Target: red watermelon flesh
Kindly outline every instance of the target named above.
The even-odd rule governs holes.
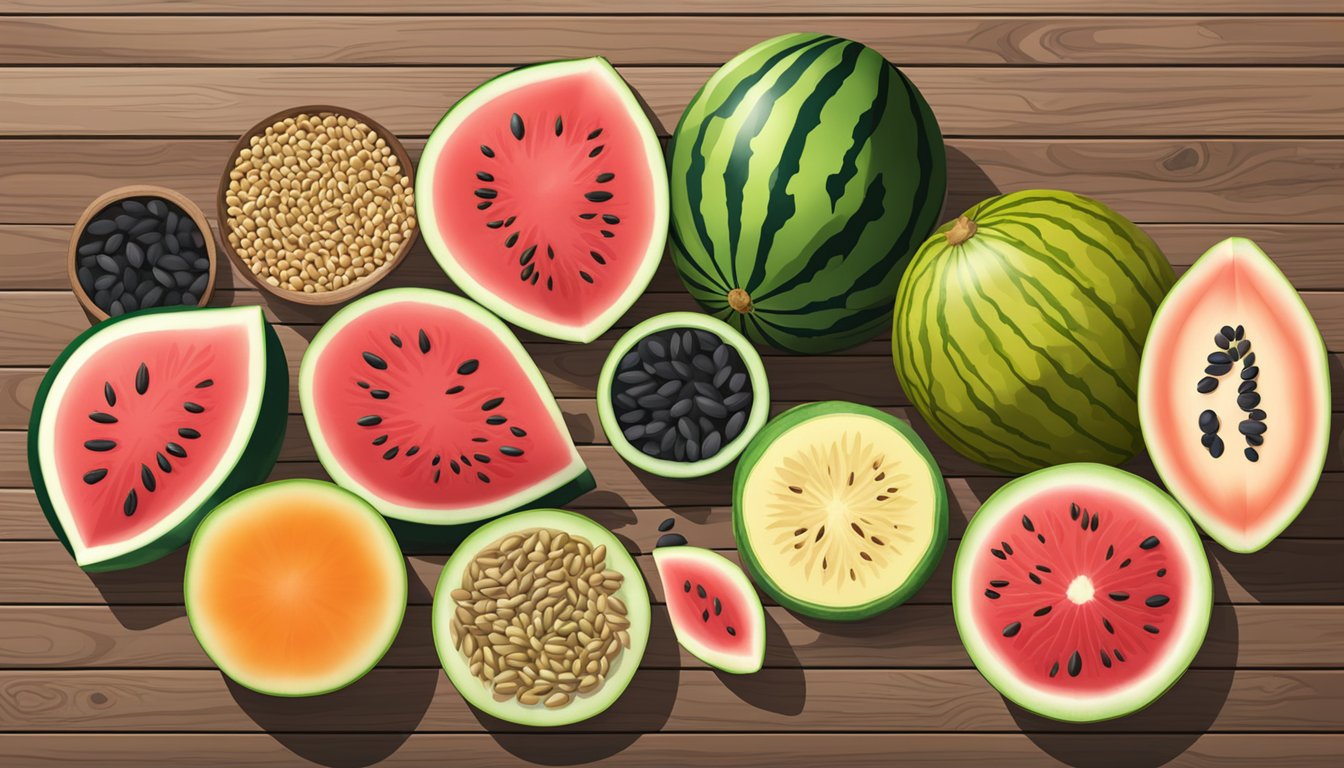
[[[672,546],[655,548],[654,558],[664,589],[669,617],[680,643],[701,660],[719,669],[736,674],[753,673],[761,667],[765,648],[763,608],[755,591],[740,568],[722,556],[709,550],[686,546]]]
[[[460,297],[417,288],[379,292],[348,307],[332,319],[310,346],[300,375],[303,410],[320,459],[337,482],[364,496],[384,514],[415,522],[444,524],[468,522],[515,509],[587,473],[572,444],[557,407],[534,364],[505,326],[478,306]]]
[[[60,489],[74,514],[74,524],[84,545],[94,547],[134,537],[155,527],[197,492],[205,478],[225,456],[248,397],[248,370],[233,363],[250,357],[248,328],[231,325],[194,329],[189,333],[169,330],[120,339],[102,347],[97,357],[76,369],[56,414],[56,465],[78,470],[59,474]],[[105,468],[106,474],[91,484],[85,478],[94,477]],[[105,450],[90,450],[110,443],[115,447]],[[135,493],[133,505],[126,502],[131,491]]]
[[[533,66],[512,72],[488,82],[453,108],[435,130],[425,149],[417,192],[418,211],[427,243],[450,276],[469,295],[505,319],[538,333],[568,340],[590,341],[611,325],[645,288],[663,251],[667,229],[666,182],[659,146],[651,127],[625,83],[604,60],[594,59]]]

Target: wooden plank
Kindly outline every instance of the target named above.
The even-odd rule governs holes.
[[[0,669],[112,668],[177,669],[214,669],[214,665],[202,651],[180,606],[0,606]],[[973,668],[958,636],[950,605],[909,605],[864,622],[861,632],[838,629],[801,618],[777,606],[767,609],[766,668]],[[1240,606],[1216,606],[1209,635],[1192,668],[1344,668],[1344,606]],[[440,666],[433,641],[429,606],[410,606],[399,636],[379,666],[386,668],[434,668]],[[705,664],[677,645],[658,643],[647,651],[641,666],[652,669],[705,668]],[[655,606],[651,631],[660,635],[672,633],[665,606]]]
[[[475,714],[438,669],[375,670],[357,684],[324,698],[318,707],[306,700],[269,697],[230,684],[214,670],[144,671],[2,671],[0,675],[0,731],[203,731],[334,732],[399,731],[414,723],[418,732],[477,732],[483,725],[493,732],[514,732],[528,729]],[[1077,726],[1032,716],[1010,706],[973,670],[780,670],[727,681],[707,670],[640,670],[621,699],[602,715],[562,730],[569,732],[692,731],[923,731],[927,730],[1073,732]],[[1088,726],[1098,732],[1276,731],[1331,732],[1344,728],[1344,671],[1192,670],[1154,706],[1129,718]]]
[[[442,764],[446,754],[459,764],[498,766],[581,763],[612,768],[658,768],[704,764],[733,768],[768,765],[778,768],[813,768],[820,765],[842,765],[848,768],[890,768],[894,756],[911,765],[932,766],[994,765],[999,768],[1031,768],[1085,765],[1095,768],[1130,768],[1138,764],[1182,768],[1317,768],[1344,760],[1344,735],[1306,734],[1104,735],[1080,733],[1062,734],[852,734],[830,738],[807,734],[646,734],[635,740],[624,734],[525,733],[506,735],[466,734],[290,734],[283,737],[261,734],[13,734],[0,741],[0,763],[41,768],[95,764],[109,768],[139,768],[163,755],[171,755],[176,768],[290,768],[313,765],[377,764],[389,768]]]
[[[1214,243],[1233,234],[1254,240],[1268,253],[1293,284],[1301,290],[1344,290],[1344,271],[1339,268],[1337,243],[1344,240],[1344,225],[1291,225],[1241,224],[1234,225],[1182,224],[1147,224],[1143,228],[1158,243],[1179,275]],[[67,290],[71,286],[64,266],[72,226],[49,224],[0,224],[0,285],[9,290]],[[390,287],[412,286],[451,290],[451,284],[421,239],[417,241],[412,251],[381,286]],[[669,258],[665,257],[649,286],[649,293],[678,293],[685,290]],[[231,261],[217,279],[217,291],[253,290]]]
[[[1338,201],[1344,194],[1344,141],[1204,140],[960,140],[949,141],[949,199],[944,208],[951,216],[996,193],[1057,186],[1100,198],[1137,223],[1344,223]],[[0,179],[0,216],[6,224],[74,222],[90,200],[113,186],[144,182],[172,187],[210,209],[233,142],[225,140],[0,139],[0,156],[6,159]],[[415,158],[424,142],[411,140],[406,145]]]
[[[1165,68],[942,68],[908,67],[906,73],[929,101],[945,135],[954,137],[1063,136],[1338,136],[1338,116],[1344,109],[1344,70],[1337,68],[1183,68],[1177,73]],[[425,136],[452,103],[504,67],[395,67],[309,67],[8,67],[0,81],[0,135],[130,135],[235,136],[264,116],[300,103],[341,104],[368,114],[402,137]],[[715,70],[711,67],[625,67],[622,72],[654,114],[660,136],[671,132],[687,103]]]
[[[604,55],[617,65],[718,65],[764,38],[804,30],[861,40],[901,66],[1015,64],[1154,64],[1313,65],[1344,63],[1344,19],[1333,17],[1151,17],[815,16],[721,16],[711,20],[693,16],[602,17],[564,16],[269,16],[263,25],[248,17],[161,16],[157,17],[58,16],[0,17],[0,38],[9,42],[0,53],[0,65],[248,64],[515,65],[531,61]]]
[[[183,549],[163,559],[137,569],[90,575],[80,570],[58,542],[38,542],[0,542],[0,604],[54,604],[180,605],[184,553]],[[1344,544],[1338,540],[1281,539],[1252,557],[1225,554],[1218,546],[1206,543],[1206,550],[1215,566],[1215,601],[1221,604],[1344,604],[1344,584],[1339,581],[1339,564]],[[408,556],[412,576],[410,604],[429,604],[446,556],[437,554]],[[909,605],[946,604],[949,599],[953,556],[949,550],[925,586],[910,600]],[[642,553],[636,559],[656,601],[662,599],[662,589],[650,556]],[[737,552],[723,549],[724,555],[737,562]],[[615,527],[619,536],[627,535],[623,527]]]

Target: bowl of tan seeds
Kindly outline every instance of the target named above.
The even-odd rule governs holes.
[[[640,572],[625,548],[609,531],[591,520],[560,510],[532,510],[497,519],[472,534],[448,560],[436,591],[433,622],[437,650],[450,679],[469,702],[493,717],[526,725],[548,726],[577,722],[603,711],[623,693],[642,657],[649,630],[649,599]]]
[[[410,250],[417,236],[411,159],[393,134],[371,118],[349,109],[320,105],[285,110],[259,122],[236,143],[219,187],[218,206],[223,249],[242,273],[260,288],[286,300],[313,305],[339,304],[367,291],[394,269]]]

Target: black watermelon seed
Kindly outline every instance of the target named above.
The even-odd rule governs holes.
[[[204,412],[205,408],[197,403],[189,401],[183,403],[184,410],[190,413],[197,414]]]
[[[105,291],[111,287],[114,282],[117,282],[117,276],[112,274],[105,274],[96,278],[93,283],[95,291]]]
[[[367,382],[363,381],[357,381],[357,386],[363,389],[370,389],[371,385]]]
[[[1113,653],[1115,657],[1115,659],[1121,662],[1125,662],[1126,660],[1122,653],[1119,649],[1113,649]]]
[[[179,436],[186,439],[198,439],[200,436],[200,432],[194,429],[186,427],[182,427],[177,430]]]
[[[491,188],[481,187],[483,188],[477,188],[474,192],[475,196],[484,200],[492,200],[496,198],[498,194],[497,191]]]
[[[77,250],[77,255],[84,257],[93,257],[104,251],[104,242],[101,240],[91,240],[80,246]],[[110,248],[109,250],[115,250],[115,248]],[[118,235],[112,236],[117,237]]]
[[[119,275],[122,270],[122,265],[118,263],[113,257],[107,254],[97,254],[96,261],[98,266],[111,276]]]
[[[370,352],[363,352],[362,356],[365,362],[371,367],[378,370],[386,370],[388,366],[385,360],[378,356]]]
[[[390,341],[398,348],[403,348],[403,343],[399,336],[394,333],[389,335]]]
[[[1042,579],[1033,572],[1029,572],[1028,577],[1031,581],[1038,585],[1042,584]]]
[[[487,221],[486,224],[487,228],[493,229],[497,229],[503,227],[503,221],[501,220]]]
[[[1227,352],[1228,356],[1233,363],[1239,360],[1240,355],[1237,349],[1234,347]]]
[[[1220,425],[1217,415],[1213,410],[1203,410],[1198,417],[1198,422],[1202,433],[1207,434],[1216,433]]]
[[[592,158],[597,156],[604,150],[604,145],[599,145],[589,152],[589,157]]]
[[[390,394],[387,390],[375,389],[370,391],[371,398],[383,400],[390,398]]]
[[[740,411],[729,418],[724,430],[724,440],[731,441],[736,438],[741,432],[745,424],[747,413],[744,411]]]
[[[991,548],[990,550],[993,556],[997,558],[1003,560],[1008,559],[1004,552],[996,548]]]
[[[1255,448],[1251,447],[1244,448],[1244,454],[1247,459],[1252,462],[1257,462],[1259,457],[1258,452]]]
[[[99,452],[105,452],[113,449],[118,445],[115,441],[108,439],[93,439],[85,442],[84,447],[90,451]]]
[[[704,622],[708,622],[709,618],[709,611],[705,609],[702,613],[702,619]]]
[[[1223,365],[1231,362],[1229,355],[1225,352],[1213,352],[1207,356],[1207,362],[1216,365]]]
[[[1256,381],[1252,380],[1247,380],[1238,385],[1238,393],[1242,394],[1256,391],[1258,387]]]
[[[1075,503],[1070,503],[1070,514],[1072,520],[1078,520],[1081,514],[1081,510],[1079,506]]]
[[[1167,569],[1165,568],[1159,568],[1156,574],[1160,578],[1166,576]]]
[[[1207,376],[1200,379],[1197,385],[1197,391],[1202,394],[1207,394],[1214,391],[1217,387],[1218,383],[1217,379]]]
[[[1052,569],[1047,566],[1038,564],[1034,567],[1039,571],[1045,573],[1052,573]]]
[[[1145,604],[1149,607],[1154,608],[1160,607],[1166,605],[1169,601],[1169,596],[1157,594],[1149,597],[1145,600]]]
[[[599,128],[594,130],[587,135],[587,140],[591,140],[595,139],[600,136],[604,129]]]
[[[476,474],[477,478],[482,482],[487,484],[491,482],[489,476],[482,472],[478,471]]]
[[[1251,419],[1240,421],[1238,428],[1239,432],[1244,435],[1261,435],[1268,430],[1264,422]]]
[[[991,580],[990,584],[992,587],[999,588],[1005,587],[1009,585],[1009,581],[1005,580],[997,579],[995,580]]]
[[[156,266],[152,270],[152,275],[157,282],[165,288],[170,289],[174,288],[176,284],[174,277],[168,272]]]
[[[1139,544],[1140,548],[1147,550],[1152,549],[1158,546],[1160,542],[1156,536],[1149,536]]]
[[[132,516],[136,511],[138,500],[137,492],[133,489],[129,491],[129,492],[123,504],[123,511],[125,516]]]
[[[493,175],[484,171],[478,171],[476,174],[477,179],[486,182],[492,182],[495,180]],[[492,222],[496,227],[502,225],[502,221],[498,222]]]
[[[520,236],[520,232],[511,232],[504,242],[505,248],[512,248],[518,240]]]
[[[491,458],[487,455],[479,453],[474,453],[473,457],[476,461],[482,464],[488,464],[491,462]],[[412,455],[408,450],[407,454],[408,456]]]
[[[464,390],[464,386],[460,385],[456,385],[446,390],[445,389],[445,394],[456,394],[461,392]]]
[[[1059,663],[1056,661],[1053,665],[1048,675],[1052,678],[1056,676],[1059,670]]]
[[[184,447],[177,443],[171,441],[165,444],[165,449],[169,454],[179,458],[187,458],[187,453]]]
[[[1232,369],[1232,364],[1230,363],[1218,364],[1211,364],[1205,367],[1205,373],[1214,376],[1221,376],[1227,374]]]
[[[440,479],[441,474],[441,470],[436,469],[433,474],[433,482],[438,483]]]
[[[427,335],[422,328],[418,333],[418,345],[422,354],[427,354],[431,348],[430,342]]]
[[[1082,513],[1081,526],[1082,530],[1087,530],[1089,526],[1091,518],[1089,513],[1085,508]]]
[[[493,426],[501,425],[507,422],[507,417],[497,414],[491,416],[486,419],[486,423]]]
[[[393,446],[383,453],[382,458],[385,460],[390,460],[394,458],[397,454],[399,450],[399,446]]]
[[[156,198],[148,201],[146,204],[147,211],[155,217],[164,217],[169,210],[166,203],[162,200]]]
[[[481,410],[486,411],[492,410],[500,406],[504,401],[504,397],[497,397],[485,401],[481,406]]]
[[[750,391],[744,392],[737,392],[724,398],[724,405],[729,411],[736,412],[742,410],[751,404],[753,397]]]
[[[114,220],[118,228],[122,230],[127,230],[145,223],[142,221],[137,221],[136,217],[124,214],[116,216]]]
[[[1093,532],[1097,531],[1099,526],[1099,513],[1094,513],[1093,517],[1091,522],[1090,529]]]
[[[998,599],[1001,597],[1000,593],[991,589],[986,589],[984,593],[987,598],[992,599]]]
[[[1105,557],[1106,560],[1110,560],[1114,554],[1114,545],[1109,545]]]
[[[1255,409],[1248,412],[1248,418],[1258,421],[1264,421],[1267,415],[1265,411],[1259,409]]]
[[[595,251],[590,251],[590,255],[597,264],[601,265],[605,265],[606,261],[604,257],[599,253]]]
[[[586,220],[592,220],[598,215],[594,212],[587,212],[579,214],[579,218]]]
[[[171,465],[167,458],[160,452],[156,452],[156,460],[160,470],[166,473],[171,473],[172,470]]]
[[[1227,350],[1231,343],[1231,339],[1221,333],[1216,333],[1214,337],[1214,344],[1221,349]]]
[[[1227,339],[1232,340],[1235,338],[1236,331],[1233,327],[1229,325],[1225,325],[1220,329],[1220,333]]]
[[[1127,558],[1119,564],[1119,569],[1123,569],[1129,566],[1132,562],[1131,558]]]
[[[116,231],[116,223],[111,219],[99,219],[90,223],[86,229],[87,233],[100,237],[108,235]]]
[[[590,274],[583,270],[579,270],[578,274],[584,281],[591,284],[594,283],[594,279]]]
[[[456,474],[461,474],[461,468],[457,461],[450,459],[449,464],[451,470]]]
[[[555,122],[555,136],[561,136],[563,131],[563,127],[562,118],[558,115]]]
[[[602,173],[596,176],[596,183],[606,183],[614,179],[614,173],[605,172],[607,173]]]
[[[525,134],[525,130],[523,122],[521,118],[517,113],[513,113],[510,119],[510,129],[516,140],[522,140]]]
[[[1251,391],[1238,395],[1237,400],[1238,406],[1244,411],[1254,410],[1261,403],[1261,397],[1257,392]]]
[[[1114,601],[1124,601],[1128,600],[1130,596],[1127,592],[1118,591],[1109,593],[1109,597]]]
[[[106,477],[108,473],[107,468],[97,468],[86,473],[83,477],[83,481],[89,485],[94,485]]]
[[[1012,622],[1005,626],[1002,631],[1003,636],[1008,637],[1012,637],[1019,633],[1021,626],[1021,622]]]
[[[680,546],[686,545],[687,541],[685,537],[676,533],[664,533],[656,542],[656,547]],[[703,587],[698,587],[698,593],[703,599],[706,595]]]
[[[1107,668],[1112,668],[1112,661],[1110,657],[1104,649],[1100,649],[1100,655],[1103,666]]]
[[[722,437],[716,429],[708,433],[701,442],[700,451],[702,458],[708,458],[718,453],[722,446]]]
[[[736,636],[736,631],[734,627],[728,626],[725,631],[731,636]]]
[[[1212,457],[1216,459],[1221,457],[1223,455],[1225,446],[1223,440],[1219,437],[1215,435],[1213,442],[1209,447],[1209,451]]]
[[[714,615],[717,616],[721,614],[721,603],[720,599],[716,597],[714,600]]]
[[[1147,624],[1143,626],[1143,629],[1151,634],[1159,634],[1159,629],[1153,625]]]
[[[1032,522],[1028,516],[1024,514],[1022,517],[1022,524],[1025,529],[1030,532],[1036,531]]]
[[[491,207],[492,203],[489,201],[482,201],[476,205],[478,210],[485,210]]]
[[[510,431],[513,436],[521,438],[526,436],[526,431],[522,428],[515,426],[510,427]]]
[[[527,265],[533,258],[535,254],[537,246],[535,245],[528,246],[521,254],[519,261],[520,265]]]
[[[479,361],[476,359],[469,359],[465,361],[458,367],[457,372],[460,375],[470,375],[479,369]]]
[[[495,152],[488,146],[483,144],[480,146],[480,150],[485,157],[491,158],[495,157]]]
[[[367,415],[359,418],[356,423],[360,426],[365,427],[377,426],[382,423],[382,418],[377,415]]]
[[[471,440],[476,443],[486,443],[489,439],[485,437],[473,437]]]
[[[116,396],[115,391],[110,382],[105,382],[104,389],[104,397],[109,407],[114,407],[116,403]]]
[[[658,529],[661,532],[665,532],[671,530],[675,524],[675,518],[669,517],[660,522]],[[689,592],[689,581],[687,589]]]
[[[1080,674],[1082,667],[1082,661],[1079,651],[1075,650],[1068,661],[1068,672],[1071,677],[1076,677]]]
[[[137,371],[135,379],[135,387],[138,394],[145,395],[149,385],[149,375],[146,364],[142,362]]]
[[[1005,541],[1001,541],[1001,546],[1005,553],[1011,556],[1014,554],[1012,547]]]
[[[684,581],[684,592],[689,593],[691,590],[691,584],[689,580]]]
[[[512,446],[505,445],[500,447],[498,450],[503,455],[512,457],[516,457],[524,455],[524,451],[522,449]]]
[[[1035,611],[1033,615],[1039,617],[1046,615],[1052,610],[1052,606],[1047,605]]]
[[[156,488],[156,481],[150,468],[146,465],[142,463],[141,478],[143,484],[146,490],[150,492],[154,492]]]
[[[96,411],[90,413],[89,416],[90,420],[96,423],[105,424],[111,424],[119,422],[115,417],[107,413]]]
[[[1110,622],[1104,617],[1102,619],[1102,623],[1107,632],[1114,635],[1114,629]]]

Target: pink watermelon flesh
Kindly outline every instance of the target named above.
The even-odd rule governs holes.
[[[434,205],[444,242],[469,273],[505,306],[522,307],[542,320],[572,328],[591,322],[613,305],[635,278],[654,235],[653,182],[642,136],[609,86],[584,74],[572,74],[517,88],[473,111],[457,130],[459,138],[446,144],[436,167]],[[603,115],[620,115],[623,119],[603,121]]]
[[[1168,524],[1142,506],[1106,489],[1061,486],[1000,517],[986,540],[993,544],[975,558],[970,583],[984,590],[974,597],[972,616],[980,635],[990,638],[1017,678],[1045,689],[1065,686],[1076,693],[1105,695],[1143,677],[1180,639],[1181,606],[1188,596],[1188,564],[1164,539]],[[1077,604],[1068,592],[1079,578],[1090,583],[1093,598]],[[1087,595],[1084,582],[1076,582],[1075,598]]]
[[[708,568],[694,558],[669,558],[658,561],[659,573],[664,585],[669,616],[679,633],[691,635],[705,649],[717,655],[750,657],[756,648],[751,634],[757,631],[755,613],[760,608],[743,605],[731,598],[739,591],[722,570]]]
[[[112,342],[76,371],[56,416],[56,465],[73,469],[60,475],[60,483],[82,542],[89,547],[121,541],[149,530],[189,499],[224,456],[242,413],[249,387],[247,368],[239,368],[234,361],[250,359],[247,329],[238,325],[213,328],[146,333]],[[92,450],[87,446],[104,447],[109,442],[115,446],[107,450]],[[137,383],[147,383],[140,393]],[[134,492],[133,505],[126,500]]]
[[[326,444],[352,478],[381,499],[409,507],[431,510],[469,509],[507,498],[539,477],[548,477],[567,467],[573,450],[528,376],[493,333],[472,316],[449,307],[420,302],[403,302],[370,309],[342,328],[323,349],[312,380],[316,419]]]

